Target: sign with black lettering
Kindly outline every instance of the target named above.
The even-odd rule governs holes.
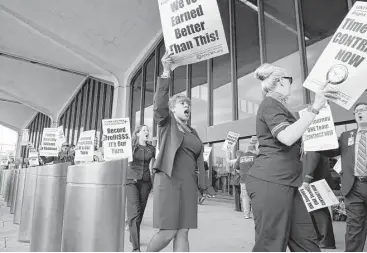
[[[95,134],[95,130],[88,130],[90,131],[85,131],[81,133],[77,144],[75,150],[75,161],[78,162],[92,162],[93,160],[94,154]]]
[[[227,135],[226,139],[222,147],[223,152],[224,151],[233,150],[234,146],[235,146],[240,135],[236,133],[229,131]]]
[[[57,145],[58,137],[58,129],[56,128],[44,128],[43,132],[42,137],[41,145],[39,151],[40,149],[40,156],[44,156],[48,157],[48,156],[52,157],[56,157],[58,156],[58,152],[59,150]]]
[[[63,127],[64,126],[60,126],[56,129],[58,129],[58,147],[62,148],[61,147],[63,143],[64,144],[66,142],[67,142],[64,134]]]
[[[305,81],[303,85],[306,88],[316,92],[326,86],[331,89],[337,91],[337,99],[332,99],[332,101],[346,109],[349,110],[366,89],[367,85],[365,81],[365,71],[367,67],[367,63],[365,59],[367,56],[367,2],[363,2],[357,1],[342,22]]]
[[[299,192],[300,192],[304,202],[308,211],[309,212],[317,210],[322,208],[331,206],[339,203],[339,202],[335,195],[325,180],[326,179],[324,179],[311,183],[307,186],[302,186],[299,188]]]
[[[132,162],[132,148],[130,128],[130,122],[129,118],[120,118],[116,119],[106,119],[102,120],[103,134],[105,137],[103,145],[104,147],[104,158],[106,161],[110,160],[114,160],[118,159],[127,158]]]
[[[166,49],[173,53],[172,59],[175,61],[172,66],[172,70],[179,66],[190,64],[205,60],[228,53],[229,52],[224,30],[217,2],[212,0],[158,0],[163,33]]]
[[[315,118],[312,123],[303,135],[304,151],[319,151],[326,150],[335,149],[339,147],[338,140],[335,128],[331,110],[329,105],[327,105],[322,109],[321,109],[319,113]],[[307,111],[307,107],[306,109],[300,111],[300,118]]]
[[[252,136],[250,141],[250,145],[256,145],[258,141],[258,140],[257,136]]]
[[[33,148],[30,148],[29,151],[28,159],[29,163],[30,168],[31,167],[35,166],[39,166],[39,158],[37,150]]]

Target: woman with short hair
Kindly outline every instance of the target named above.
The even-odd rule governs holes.
[[[158,84],[154,99],[154,115],[159,128],[158,139],[159,137],[159,152],[155,164],[153,220],[153,226],[159,230],[152,239],[147,248],[147,252],[153,252],[160,251],[168,245],[173,239],[173,251],[178,252],[189,251],[189,246],[188,235],[189,229],[197,229],[198,203],[198,186],[202,189],[206,188],[205,172],[203,154],[204,146],[196,131],[187,124],[191,114],[191,102],[189,98],[178,94],[169,99],[170,74],[172,59],[169,57],[172,55],[167,52],[162,59],[164,71],[162,75],[158,80]]]
[[[287,102],[290,95],[293,79],[284,69],[267,64],[263,64],[255,72],[255,77],[260,80],[264,98],[259,107],[256,120],[256,132],[259,144],[259,153],[246,178],[246,187],[252,203],[256,234],[253,251],[286,251],[287,245],[291,251],[320,251],[317,241],[317,237],[309,215],[298,191],[298,187],[302,185],[302,165],[300,158],[301,137],[308,128],[326,102],[326,97],[335,99],[335,92],[325,91],[316,93],[314,102],[303,116],[297,120],[287,108]]]

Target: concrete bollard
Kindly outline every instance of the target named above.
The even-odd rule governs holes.
[[[32,225],[32,229],[30,247],[31,252],[61,252],[61,245],[65,194],[67,170],[70,163],[62,163],[60,164],[56,164],[39,167],[37,181],[33,216]]]
[[[68,170],[64,214],[64,219],[62,237],[62,252],[88,251],[92,252],[107,251],[113,252],[123,251],[124,236],[125,192],[124,184],[126,176],[126,171],[128,164],[128,159],[105,162],[85,164],[70,166]]]

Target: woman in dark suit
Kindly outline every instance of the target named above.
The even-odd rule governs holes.
[[[286,251],[287,245],[291,251],[320,251],[315,231],[309,215],[298,191],[298,187],[302,185],[302,164],[300,160],[300,139],[312,122],[319,111],[325,104],[326,100],[325,96],[330,97],[336,97],[333,92],[323,92],[317,93],[313,104],[301,118],[297,120],[287,108],[287,99],[291,93],[291,85],[293,80],[284,69],[273,66],[265,63],[256,70],[255,75],[261,82],[264,98],[259,107],[256,120],[256,132],[259,143],[259,153],[245,180],[248,194],[251,199],[255,224],[255,243],[253,251]]]
[[[155,154],[155,147],[147,143],[149,136],[149,128],[145,125],[141,125],[136,127],[136,128],[132,135],[132,142],[133,160],[127,171],[126,193],[127,199],[127,213],[130,236],[130,241],[132,244],[134,252],[140,252],[140,227],[150,192],[152,188],[152,184],[150,170],[150,164],[154,162]]]
[[[154,98],[154,115],[159,127],[159,153],[153,168],[155,169],[154,190],[153,227],[160,229],[153,238],[147,248],[147,252],[156,252],[162,250],[173,240],[173,249],[175,252],[180,251],[189,251],[189,246],[188,235],[189,229],[197,229],[198,194],[198,188],[206,188],[205,174],[203,154],[204,147],[196,131],[187,125],[191,112],[191,102],[189,98],[181,95],[176,95],[169,99],[169,83],[171,64],[170,54],[166,53],[162,59],[164,71],[162,75],[158,80],[158,86]]]

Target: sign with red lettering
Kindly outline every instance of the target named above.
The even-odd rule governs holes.
[[[217,2],[212,0],[158,0],[163,33],[166,49],[173,53],[172,59],[175,61],[172,66],[172,70],[179,66],[195,63],[228,53],[229,52],[224,30]]]

